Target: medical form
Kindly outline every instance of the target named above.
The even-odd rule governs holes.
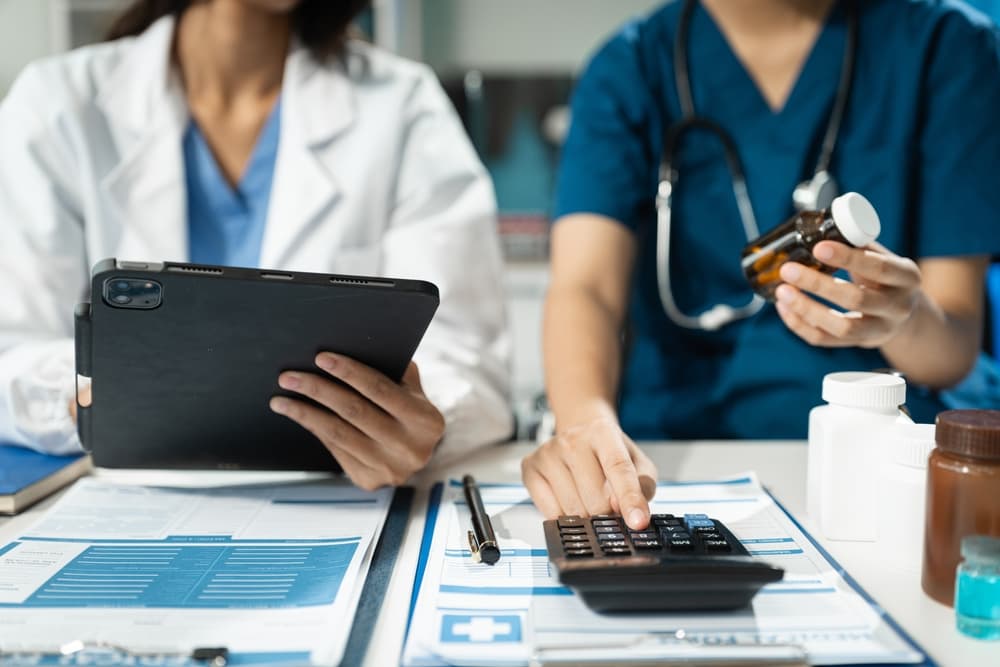
[[[207,488],[169,488],[129,485],[89,479],[79,482],[43,518],[17,540],[0,546],[0,652],[49,652],[68,641],[119,646],[133,652],[175,654],[201,647],[226,647],[232,655],[282,662],[338,664],[344,651],[375,540],[386,517],[392,490],[368,493],[341,482],[328,481]]]
[[[438,504],[432,504],[424,547],[421,581],[404,652],[405,666],[504,664],[526,666],[534,653],[546,650],[578,650],[582,662],[588,648],[621,647],[618,655],[626,660],[630,648],[661,640],[690,647],[701,645],[798,646],[813,664],[864,663],[921,663],[926,656],[896,630],[881,610],[860,593],[760,485],[752,473],[718,481],[661,483],[652,502],[652,513],[684,514],[706,512],[724,522],[750,552],[785,569],[785,580],[766,586],[746,609],[731,612],[607,615],[593,613],[567,588],[561,586],[547,556],[541,516],[522,485],[479,485],[492,522],[503,554],[494,568],[471,561],[465,535],[470,519],[457,481],[444,486]]]

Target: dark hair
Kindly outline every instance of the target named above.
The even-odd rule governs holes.
[[[291,11],[293,29],[301,41],[319,61],[340,51],[349,34],[351,23],[361,11],[368,7],[370,0],[303,0]],[[190,6],[200,0],[136,0],[115,19],[107,35],[108,40],[139,35],[160,18],[167,15],[178,16]]]

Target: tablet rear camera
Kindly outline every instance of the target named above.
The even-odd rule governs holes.
[[[162,302],[162,285],[155,281],[121,277],[114,277],[104,282],[104,299],[107,304],[117,308],[140,309],[152,309],[158,307]]]

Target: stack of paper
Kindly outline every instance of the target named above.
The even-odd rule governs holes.
[[[405,665],[525,665],[537,652],[575,651],[578,663],[591,658],[587,652],[614,646],[623,661],[640,645],[647,660],[659,641],[665,641],[664,655],[675,655],[678,641],[693,649],[703,645],[799,646],[812,664],[921,662],[925,656],[892,628],[882,612],[855,589],[759,484],[752,474],[722,481],[660,484],[651,508],[654,513],[705,513],[724,522],[751,552],[785,569],[784,581],[765,587],[747,609],[720,613],[602,615],[590,611],[572,591],[560,585],[547,557],[541,517],[521,485],[481,485],[484,502],[498,536],[503,556],[495,567],[471,562],[466,536],[471,522],[458,481],[447,485],[434,515],[432,540],[424,545],[426,561],[404,655]]]
[[[111,644],[135,653],[188,654],[197,647],[225,647],[240,660],[338,664],[345,647],[375,541],[385,520],[392,491],[368,493],[335,481],[206,489],[154,488],[87,479],[77,484],[30,530],[14,542],[0,546],[0,652],[48,653],[75,639],[90,645]]]

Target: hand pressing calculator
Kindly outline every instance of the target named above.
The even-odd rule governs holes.
[[[558,571],[560,582],[578,593],[589,607],[598,612],[722,610],[745,607],[762,586],[782,579],[784,570],[753,558],[734,535],[720,521],[701,514],[688,514],[681,517],[668,514],[654,514],[647,529],[640,531],[630,530],[620,515],[599,515],[591,517],[567,516],[544,521],[544,531],[550,560]]]

